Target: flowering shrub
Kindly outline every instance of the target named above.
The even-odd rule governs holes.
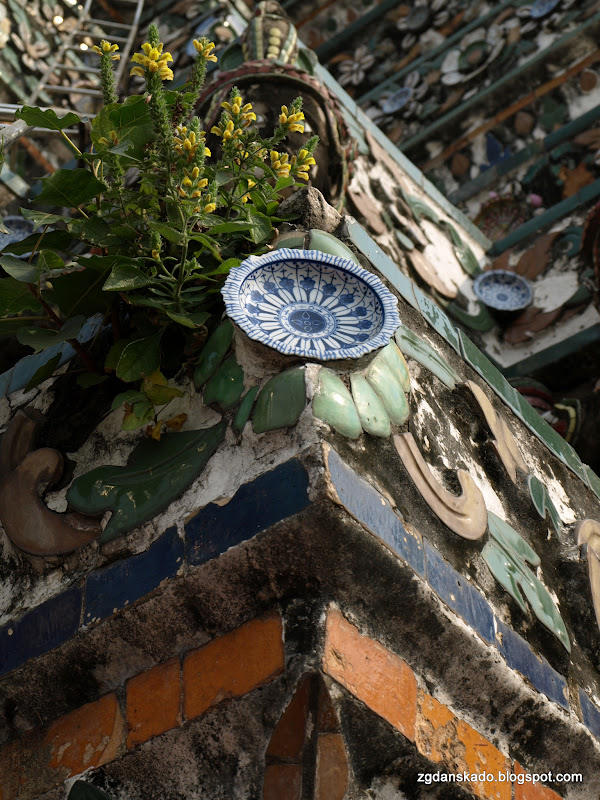
[[[104,105],[91,124],[92,152],[82,154],[64,131],[80,120],[73,112],[59,119],[54,112],[25,107],[16,114],[29,124],[59,130],[84,166],[72,170],[60,169],[44,180],[42,192],[34,199],[37,206],[60,208],[56,214],[43,210],[21,210],[41,231],[10,249],[14,255],[31,253],[26,261],[4,253],[0,263],[9,276],[0,281],[0,324],[16,325],[18,339],[38,351],[64,340],[70,341],[97,377],[112,369],[124,382],[142,381],[142,386],[164,386],[160,369],[163,338],[168,327],[188,332],[187,350],[205,336],[211,315],[221,311],[219,288],[227,273],[251,253],[261,253],[273,236],[282,190],[307,179],[318,137],[313,137],[292,157],[281,148],[289,132],[303,132],[302,98],[282,107],[278,127],[264,139],[253,124],[257,116],[234,87],[212,132],[220,138],[220,156],[213,162],[199,118],[193,114],[209,62],[216,61],[213,43],[204,38],[193,41],[197,55],[187,84],[179,91],[167,90],[164,83],[173,80],[172,55],[164,51],[156,26],[150,26],[148,41],[133,56],[131,74],[145,79],[145,93],[117,101],[112,64],[119,59],[118,46],[105,40],[91,49],[99,55]],[[99,368],[96,352],[85,352],[75,339],[87,316],[99,312],[112,323],[113,345]],[[151,420],[148,406],[142,414],[127,418],[129,427]],[[77,240],[86,244],[86,254],[73,255],[72,247]],[[63,214],[65,207],[76,213]]]

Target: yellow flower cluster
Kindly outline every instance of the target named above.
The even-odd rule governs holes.
[[[211,129],[211,133],[222,137],[225,142],[232,139],[236,139],[242,134],[242,130],[238,127],[236,130],[233,120],[228,120],[225,124],[221,123],[212,127]]]
[[[241,114],[240,124],[244,127],[248,127],[254,119],[256,121],[256,115],[253,111],[252,103],[248,103],[243,105],[243,101],[242,97],[238,95],[233,98],[233,104],[226,101],[222,102],[221,106],[227,111],[234,116],[237,116]]]
[[[269,154],[270,158],[270,165],[275,171],[277,177],[288,177],[292,165],[289,161],[289,156],[285,153],[279,153],[273,149]]]
[[[208,184],[208,180],[205,178],[200,178],[200,170],[198,166],[194,166],[191,171],[184,168],[184,174],[185,176],[181,182],[178,191],[180,197],[187,199],[196,199],[200,197],[202,193],[201,190],[205,188]]]
[[[116,146],[119,142],[116,131],[112,129],[109,133],[110,139],[106,137],[100,137],[98,140],[99,143],[105,146]]]
[[[148,41],[142,44],[142,52],[133,54],[131,61],[142,66],[134,66],[130,71],[130,75],[136,75],[145,78],[146,72],[153,73],[158,73],[161,80],[173,80],[174,76],[173,71],[167,66],[168,62],[173,61],[171,54],[167,52],[163,53],[163,44],[159,43],[155,48]]]
[[[110,59],[116,61],[120,60],[120,55],[114,52],[120,48],[117,44],[112,44],[105,40],[102,40],[99,47],[97,44],[92,46],[91,50],[101,56],[106,54],[110,54]]]
[[[204,144],[203,131],[198,135],[193,131],[188,131],[187,126],[178,126],[174,137],[175,145],[174,149],[177,154],[181,156],[187,156],[189,163],[195,156],[199,146],[202,145],[204,149],[204,153],[205,157],[211,157],[211,151]]]
[[[302,120],[304,120],[304,113],[301,111],[294,112],[290,114],[287,106],[283,105],[281,107],[281,112],[279,119],[280,124],[286,127],[289,132],[297,132],[304,133],[304,126],[298,123]]]
[[[244,194],[241,198],[242,203],[247,203],[250,198],[249,191],[256,185],[255,181],[249,178],[247,180],[247,192],[249,193]]]
[[[200,40],[193,39],[193,45],[198,54],[202,56],[207,61],[213,62],[217,63],[217,57],[211,51],[214,49],[215,45],[213,42],[209,42],[204,38]]]
[[[297,157],[292,157],[292,161],[295,167],[295,176],[304,180],[308,180],[309,177],[308,173],[311,166],[316,164],[315,159],[310,155],[308,150],[302,148],[299,152]]]

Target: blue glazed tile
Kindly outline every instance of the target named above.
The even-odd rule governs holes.
[[[335,489],[342,504],[352,515],[406,562],[420,575],[424,577],[425,569],[423,546],[421,537],[405,529],[399,517],[380,493],[345,464],[334,450],[330,450],[328,457],[329,472]]]
[[[596,738],[600,740],[600,710],[589,698],[582,688],[579,688],[579,697],[583,720],[584,723]]]
[[[497,395],[520,417],[520,407],[519,399],[521,396],[508,382],[504,376],[475,345],[463,331],[459,330],[459,334],[461,341],[461,346],[465,360],[483,377]]]
[[[352,241],[367,259],[376,267],[401,295],[416,310],[420,310],[414,295],[414,284],[408,277],[403,274],[398,266],[386,255],[358,222],[347,216],[346,221],[348,233]]]
[[[19,620],[11,622],[0,629],[0,674],[6,674],[30,659],[40,655],[60,645],[76,634],[79,627],[82,601],[82,593],[80,588],[73,586],[68,590],[46,602],[26,614]]]
[[[446,562],[435,547],[425,540],[425,550],[427,569],[427,579],[430,585],[443,601],[454,611],[488,643],[494,641],[494,616],[491,608],[484,597],[469,581]]]
[[[185,526],[187,559],[190,564],[198,565],[218,556],[237,544],[250,539],[261,531],[280,521],[296,514],[309,505],[308,490],[309,482],[306,470],[298,460],[294,459],[287,462],[240,487],[233,498],[224,507],[212,503],[199,511]]]
[[[457,331],[453,324],[443,310],[428,297],[415,285],[413,289],[419,308],[422,314],[439,334],[461,355],[460,342]]]
[[[524,675],[536,689],[565,709],[569,709],[568,690],[566,681],[548,662],[544,657],[535,654],[524,639],[500,620],[497,620],[498,640],[498,649],[510,667]]]
[[[154,590],[163,580],[174,577],[182,563],[184,548],[182,539],[178,536],[176,526],[165,531],[145,552],[129,557],[90,574],[86,581],[85,613],[84,620],[86,624],[108,617]]]

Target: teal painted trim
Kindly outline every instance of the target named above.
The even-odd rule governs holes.
[[[523,80],[525,72],[539,63],[548,59],[550,55],[562,47],[574,38],[582,36],[585,31],[600,21],[600,11],[584,24],[557,40],[553,45],[537,54],[531,60],[507,73],[504,77],[438,119],[429,126],[424,128],[417,134],[403,144],[403,150],[407,151],[424,141],[431,139],[434,133],[458,119],[464,118],[466,111],[480,104],[485,99],[496,93],[516,78]]]
[[[554,205],[541,215],[532,218],[502,239],[494,243],[487,252],[490,257],[496,257],[537,231],[541,230],[556,221],[573,212],[577,207],[594,199],[600,195],[600,178],[584,187],[574,195]]]
[[[501,177],[520,167],[529,160],[543,153],[547,153],[564,142],[569,141],[575,136],[589,127],[600,118],[600,104],[594,108],[545,137],[542,141],[531,143],[509,158],[492,167],[462,186],[448,198],[452,203],[457,204],[464,201],[478,193]]]
[[[495,17],[506,7],[513,4],[513,0],[506,0],[482,17],[474,20],[463,27],[449,37],[441,44],[415,60],[382,82],[375,88],[361,96],[357,101],[360,105],[378,95],[387,88],[395,85],[400,78],[416,69],[422,64],[433,61],[439,55],[452,46],[455,42],[459,41],[469,32],[485,24],[491,19]]]
[[[585,346],[600,340],[600,323],[591,327],[572,336],[565,340],[508,367],[503,367],[502,370],[507,378],[520,377],[525,377],[555,362],[560,359],[568,356]]]
[[[397,6],[397,0],[384,0],[361,17],[350,24],[339,33],[334,35],[323,44],[316,48],[315,52],[320,61],[325,61],[334,54],[341,44],[354,35],[363,32],[366,26],[375,21],[389,10]]]

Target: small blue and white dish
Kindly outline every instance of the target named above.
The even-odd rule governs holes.
[[[539,19],[551,13],[553,10],[559,6],[562,0],[534,0],[530,10],[530,17],[534,19]]]
[[[473,284],[473,290],[477,297],[489,308],[502,312],[515,312],[523,310],[531,303],[533,296],[533,291],[528,281],[514,272],[503,270],[493,270],[481,273],[475,280]]]
[[[356,358],[388,344],[400,321],[397,309],[397,300],[376,276],[348,259],[319,251],[282,248],[261,256],[250,256],[237,268],[232,269],[222,290],[228,316],[251,338],[282,353],[324,361],[339,359]]]
[[[34,229],[33,222],[20,216],[8,216],[3,219],[4,225],[11,231],[8,234],[0,233],[0,252],[10,245],[21,241],[33,233]],[[27,257],[32,253],[26,253]]]

